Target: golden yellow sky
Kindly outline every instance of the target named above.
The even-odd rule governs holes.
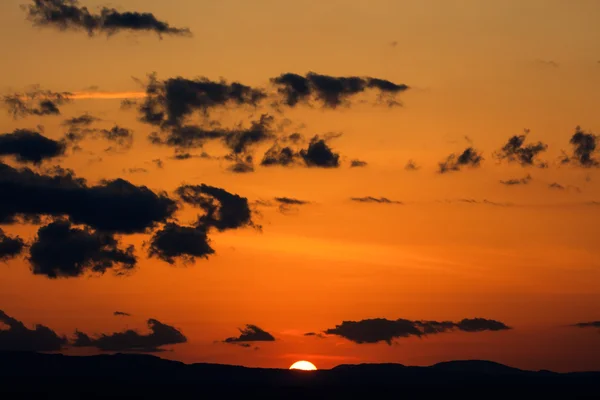
[[[188,362],[213,362],[284,368],[303,358],[325,369],[342,363],[387,362],[421,365],[452,359],[488,359],[524,368],[564,370],[600,369],[600,337],[597,329],[579,329],[567,325],[600,320],[600,190],[598,169],[556,165],[562,150],[571,151],[570,139],[576,126],[600,134],[599,2],[592,0],[418,0],[298,0],[121,0],[111,5],[122,11],[146,11],[175,26],[191,28],[192,38],[125,32],[109,36],[31,26],[20,6],[25,0],[0,1],[1,95],[24,91],[34,83],[48,90],[75,92],[74,101],[61,108],[62,115],[17,119],[0,112],[0,134],[42,125],[45,136],[59,140],[64,134],[63,120],[86,113],[99,117],[104,128],[117,124],[135,131],[131,150],[105,153],[106,141],[85,140],[84,150],[43,164],[40,168],[60,164],[92,183],[118,178],[170,193],[183,183],[213,185],[248,198],[251,203],[285,196],[311,202],[285,214],[274,207],[257,206],[262,231],[243,229],[210,235],[216,255],[188,266],[172,266],[157,259],[147,259],[142,246],[148,235],[125,236],[123,242],[137,244],[138,268],[130,277],[98,276],[53,280],[32,274],[24,257],[0,265],[0,310],[30,326],[39,322],[66,336],[78,329],[91,333],[109,333],[127,328],[144,329],[145,319],[154,318],[180,329],[189,340],[159,355]],[[383,107],[366,100],[333,110],[303,107],[285,110],[275,118],[288,118],[305,137],[333,132],[344,133],[328,143],[341,155],[341,168],[258,168],[251,174],[233,174],[225,161],[208,159],[172,160],[173,149],[152,145],[146,138],[156,128],[140,122],[136,110],[120,110],[121,99],[140,97],[145,89],[135,80],[155,71],[160,80],[175,77],[235,80],[251,86],[268,87],[270,78],[289,72],[304,74],[310,71],[335,76],[372,76],[411,86],[398,97],[404,107]],[[514,328],[506,332],[453,333],[398,339],[395,344],[357,344],[334,335],[323,339],[302,336],[307,331],[319,332],[346,321],[373,318],[452,321],[476,317],[499,320]],[[549,148],[541,157],[551,163],[546,169],[497,162],[491,154],[526,128],[531,130],[527,141],[543,141]],[[483,153],[482,167],[445,174],[437,174],[437,165],[451,153],[461,152],[471,144]],[[255,324],[274,335],[276,342],[257,343],[259,350],[220,343],[246,324]],[[216,111],[214,117],[229,125],[260,114],[246,108]],[[36,226],[1,226],[5,232],[33,240]],[[386,197],[404,204],[375,204],[352,202],[350,197]],[[505,186],[498,181],[525,177],[533,176],[529,185]],[[99,0],[80,0],[92,11],[107,3]],[[369,162],[366,168],[348,168],[352,158]],[[410,158],[422,168],[411,173],[403,169]],[[224,155],[223,147],[208,145],[208,153]],[[133,314],[131,318],[114,318],[116,309]],[[258,146],[255,156],[258,161],[268,146]],[[164,160],[164,169],[155,168],[153,159]],[[182,220],[189,221],[196,215],[189,209]],[[146,168],[147,173],[130,173],[131,168]],[[555,181],[566,190],[549,189]],[[1,161],[17,166],[9,156]]]

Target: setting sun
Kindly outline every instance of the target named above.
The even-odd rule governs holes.
[[[289,369],[292,370],[297,370],[312,371],[317,370],[316,366],[312,363],[307,361],[298,361],[291,365]]]

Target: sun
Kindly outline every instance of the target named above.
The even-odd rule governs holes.
[[[316,366],[312,363],[307,361],[298,361],[291,365],[289,369],[292,370],[297,370],[312,371],[317,370]]]

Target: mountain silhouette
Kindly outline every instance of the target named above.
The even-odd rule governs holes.
[[[527,371],[488,361],[473,360],[444,362],[426,367],[405,366],[400,364],[373,364],[341,365],[331,369],[310,372],[282,369],[250,368],[239,366],[215,364],[190,364],[162,359],[151,355],[124,354],[86,356],[70,356],[55,354],[0,352],[0,399],[9,398],[13,395],[29,394],[46,398],[159,398],[167,396],[174,399],[205,395],[209,392],[231,395],[245,395],[256,393],[283,398],[354,398],[359,394],[372,398],[385,398],[384,393],[396,394],[394,398],[417,395],[421,398],[447,396],[458,394],[463,398],[495,398],[499,396],[514,398],[537,398],[562,394],[570,398],[582,398],[600,393],[600,372],[556,373],[548,371]]]

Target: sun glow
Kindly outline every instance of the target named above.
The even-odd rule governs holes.
[[[316,366],[310,362],[306,361],[298,361],[291,365],[289,369],[292,370],[297,370],[312,371],[317,370]]]

